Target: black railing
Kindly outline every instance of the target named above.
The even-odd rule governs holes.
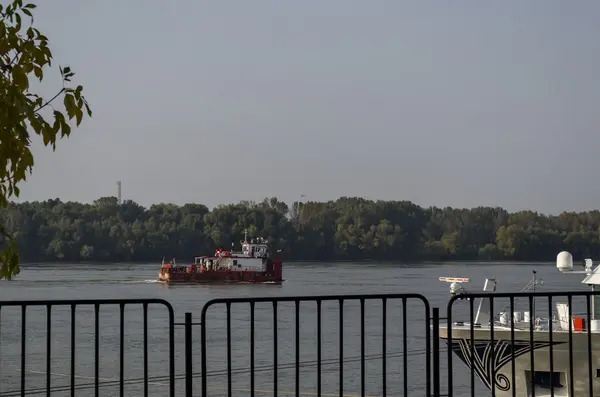
[[[165,300],[105,300],[0,302],[0,397],[33,395],[156,396],[194,395],[211,396],[269,395],[362,396],[514,396],[566,395],[599,396],[600,365],[594,355],[598,323],[593,317],[595,292],[487,293],[458,295],[449,300],[446,319],[441,319],[437,308],[431,309],[427,298],[417,294],[278,297],[246,299],[216,299],[205,304],[195,323],[192,313],[186,313],[183,323],[174,323],[174,309]],[[574,316],[578,302],[586,315]],[[530,313],[525,322],[514,313]],[[182,344],[175,343],[178,328]],[[487,311],[495,321],[482,317]],[[442,361],[446,344],[451,347]],[[456,356],[465,364],[456,364]]]
[[[8,301],[0,302],[0,397],[44,394],[48,396],[57,392],[68,392],[71,396],[80,395],[81,390],[93,390],[93,395],[99,396],[101,387],[118,387],[118,391],[112,394],[122,396],[133,394],[125,393],[126,386],[143,386],[134,394],[149,396],[150,373],[149,338],[167,345],[165,355],[160,362],[166,362],[168,376],[153,377],[164,381],[167,390],[162,390],[162,395],[175,396],[174,311],[168,302],[158,299],[136,300],[103,299],[99,300]],[[126,311],[133,306],[141,306],[142,312],[140,328],[141,334],[133,344],[141,344],[141,349],[133,349],[130,340],[126,353]],[[166,318],[163,325],[166,335],[150,335],[149,332],[158,328],[154,310],[149,329],[149,308],[160,306],[166,309]],[[136,378],[126,377],[126,359],[131,358],[136,350],[143,355],[138,361],[140,376]],[[102,324],[101,315],[111,308],[118,310],[110,312],[107,324]],[[14,355],[6,354],[18,346],[20,352],[18,362],[14,362]],[[93,335],[89,344],[78,343],[77,338]],[[109,356],[105,366],[101,366],[101,358]],[[101,375],[101,371],[110,373],[110,378]],[[111,339],[118,337],[118,342],[112,343]],[[86,313],[85,308],[92,309],[91,313]],[[81,371],[90,373],[82,376]],[[115,328],[118,335],[114,335]]]
[[[246,390],[252,397],[258,389],[263,393],[304,395],[308,392],[317,396],[337,394],[343,396],[346,391],[363,396],[367,395],[368,386],[372,395],[409,395],[409,390],[425,396],[431,395],[431,346],[430,307],[428,301],[420,294],[396,294],[392,295],[363,295],[219,299],[208,302],[202,310],[201,362],[202,396],[208,396],[211,365],[225,356],[227,364],[222,368],[227,397]],[[225,327],[212,327],[217,320],[209,320],[209,311],[217,306],[216,315]],[[238,323],[244,323],[246,332],[238,336],[232,334]],[[226,335],[220,349],[216,349],[219,331]],[[281,333],[291,334],[283,338],[288,344],[280,345]],[[244,367],[235,369],[234,362],[242,362]],[[366,342],[379,338],[377,346]],[[369,314],[374,312],[377,317],[369,322]],[[357,324],[352,328],[353,317],[359,317]],[[370,379],[378,380],[367,385],[367,371]],[[234,313],[233,307],[241,307],[242,311]],[[210,350],[217,350],[209,360]],[[293,374],[288,374],[286,370],[293,370]],[[210,337],[216,332],[217,338]],[[397,316],[391,314],[395,309]],[[282,358],[287,357],[287,364]],[[233,348],[234,338],[237,342]],[[234,350],[240,354],[233,355]]]
[[[598,331],[598,324],[593,315],[594,297],[600,296],[600,292],[577,291],[571,292],[488,293],[458,295],[451,298],[447,308],[447,326],[440,329],[441,338],[451,347],[447,353],[448,396],[514,396],[565,396],[592,396],[600,394],[596,372],[600,372],[600,361],[592,355],[600,343],[593,343],[593,335],[600,335],[592,330]],[[488,322],[486,318],[476,319],[481,304],[482,313],[490,313],[493,321]],[[574,306],[578,303],[585,310],[582,316],[574,316]],[[468,376],[462,365],[454,366],[454,356],[458,356],[467,368]],[[457,311],[462,311],[463,322],[454,320],[457,316]],[[561,313],[556,303],[563,304]]]

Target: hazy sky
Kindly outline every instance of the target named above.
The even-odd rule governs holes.
[[[50,39],[56,62],[73,66],[95,114],[54,152],[36,141],[34,174],[22,188],[22,200],[60,199],[86,201],[114,194],[117,179],[123,182],[123,196],[145,205],[159,202],[219,204],[276,196],[288,202],[300,199],[326,200],[344,196],[362,196],[374,199],[411,200],[423,206],[501,206],[511,210],[530,208],[546,212],[599,208],[600,134],[600,4],[597,0],[427,1],[376,1],[186,0],[39,0],[35,23]],[[59,79],[54,80],[43,87],[49,93]]]

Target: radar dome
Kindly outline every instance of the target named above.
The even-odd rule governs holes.
[[[565,251],[561,251],[557,256],[557,258],[556,265],[559,271],[563,272],[567,272],[572,270],[573,268],[573,258],[572,256],[569,252]]]

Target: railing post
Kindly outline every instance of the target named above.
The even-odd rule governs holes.
[[[433,346],[432,350],[433,358],[432,365],[433,363],[433,397],[440,397],[440,354],[439,331],[440,320],[439,313],[439,308],[432,308],[432,328]]]
[[[193,397],[193,372],[192,361],[193,357],[192,350],[192,314],[186,311],[185,316],[185,321],[184,325],[185,329],[185,392],[186,397]]]

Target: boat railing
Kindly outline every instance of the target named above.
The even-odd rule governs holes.
[[[586,324],[588,320],[588,316],[587,312],[581,311],[571,311],[570,316],[568,305],[564,303],[557,302],[557,310],[552,312],[550,317],[533,315],[529,318],[533,320],[534,328],[539,329],[550,329],[568,331],[569,329],[569,320],[571,324],[571,329],[575,332],[582,330],[582,326],[576,324],[576,319],[586,319]],[[510,313],[506,312],[501,312],[493,317],[494,326],[511,327],[511,322]],[[531,322],[519,318],[514,320],[513,324],[515,329],[529,329]],[[588,323],[583,328],[590,326]],[[513,312],[513,319],[515,315]]]
[[[533,276],[526,286],[522,288],[521,293],[531,292],[535,292],[535,288],[539,285],[539,286],[543,285],[543,280],[536,277],[537,272],[533,269]],[[499,320],[500,315],[504,313],[508,313],[509,312],[511,308],[510,304],[509,304],[500,311],[499,312],[496,316]]]

